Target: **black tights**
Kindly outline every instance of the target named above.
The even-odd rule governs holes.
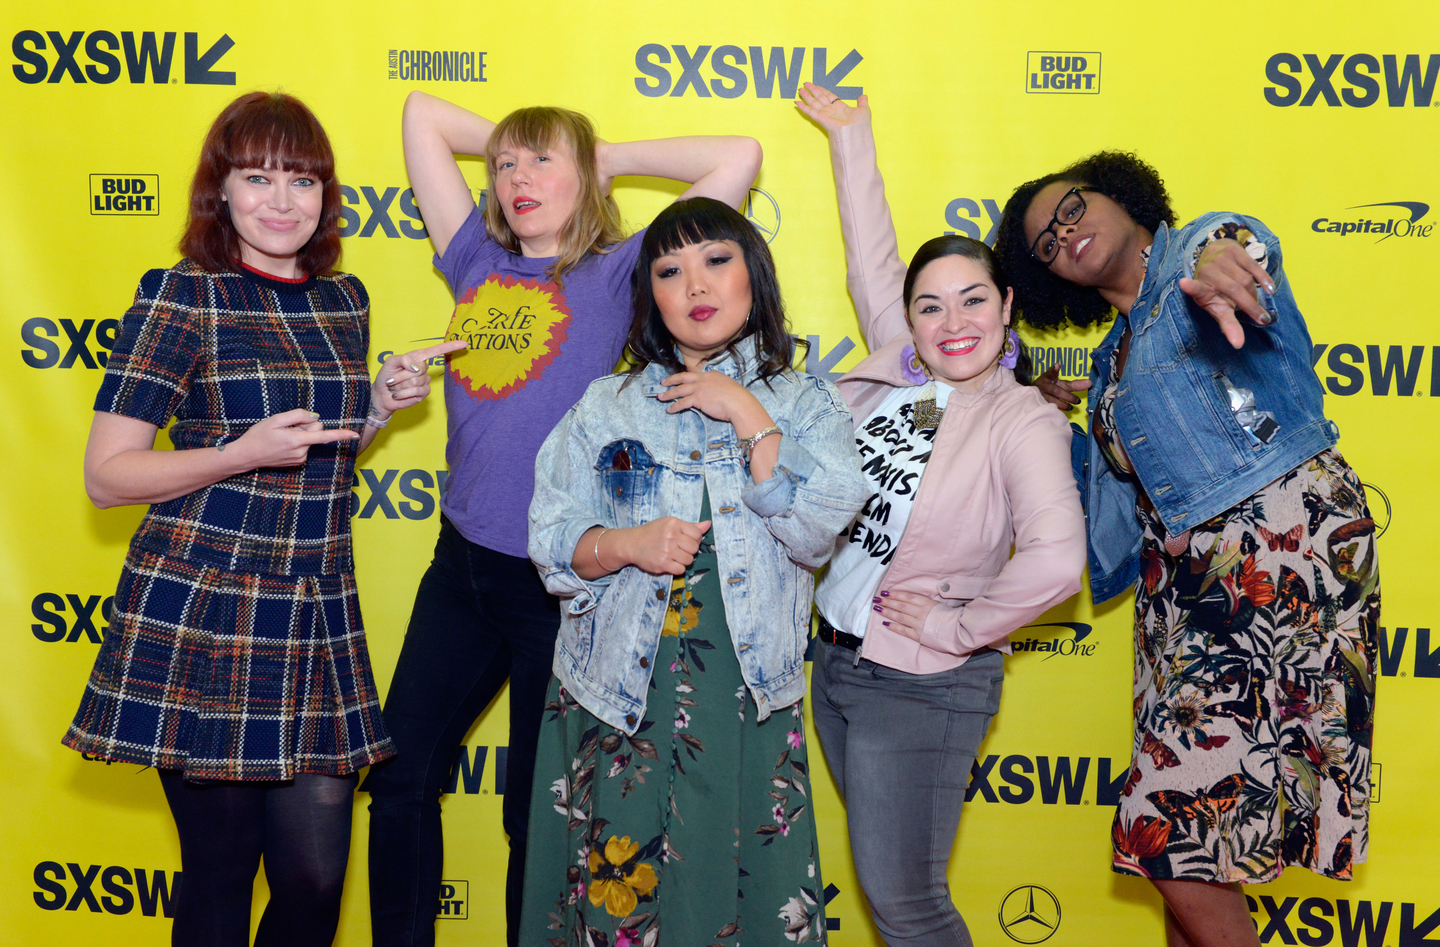
[[[173,947],[244,947],[248,945],[253,882],[263,855],[270,896],[256,935],[255,947],[314,947],[331,944],[335,936],[349,851],[355,778],[299,774],[293,782],[190,784],[179,770],[160,770],[160,778],[181,839],[182,878],[177,891],[172,937]]]

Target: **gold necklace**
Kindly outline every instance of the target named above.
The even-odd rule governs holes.
[[[917,430],[923,430],[937,428],[944,414],[944,408],[937,407],[936,398],[936,387],[932,379],[913,404],[912,420]]]

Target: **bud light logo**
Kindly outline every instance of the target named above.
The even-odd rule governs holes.
[[[159,190],[159,174],[90,174],[90,214],[105,216],[155,216],[159,214],[158,194]]]
[[[1034,94],[1098,94],[1100,90],[1100,76],[1101,56],[1100,52],[1033,52],[1028,52],[1026,92]]]

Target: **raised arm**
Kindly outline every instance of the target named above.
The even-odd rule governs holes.
[[[626,175],[661,177],[691,184],[681,198],[703,196],[720,200],[737,209],[742,205],[760,168],[763,156],[761,146],[756,139],[743,136],[689,136],[672,138],[601,144],[597,156],[603,180]]]
[[[867,346],[872,352],[893,341],[910,335],[903,304],[903,286],[906,268],[900,256],[894,226],[878,168],[867,96],[860,96],[855,107],[849,106],[827,89],[807,82],[802,88],[797,108],[828,131],[846,257],[848,286]]]
[[[406,99],[402,119],[402,139],[407,173],[417,203],[436,252],[443,257],[451,239],[476,206],[469,187],[462,174],[455,155],[483,155],[496,123],[459,106],[421,91],[412,91]]]

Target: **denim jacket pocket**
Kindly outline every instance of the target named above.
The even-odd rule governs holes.
[[[602,489],[611,519],[618,529],[642,525],[655,518],[654,509],[660,471],[652,456],[641,442],[631,439],[621,439],[609,443],[601,450],[595,466],[600,475]]]

